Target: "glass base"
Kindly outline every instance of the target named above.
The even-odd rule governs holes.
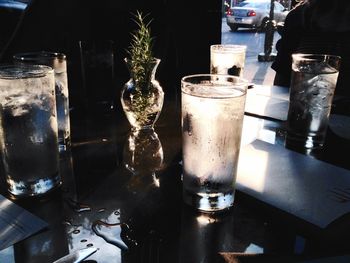
[[[324,144],[324,142],[311,136],[305,137],[303,137],[287,133],[285,142],[285,146],[286,148],[306,155],[311,156],[318,158],[321,158],[323,154]]]
[[[313,149],[319,149],[323,148],[324,144],[324,136],[306,136],[308,135],[302,136],[300,135],[287,132],[286,139],[286,145],[289,146],[298,148]]]
[[[41,178],[35,181],[19,181],[11,180],[13,179],[7,177],[6,179],[8,186],[8,191],[13,195],[17,197],[32,196],[38,196],[46,193],[61,185],[61,181],[60,177],[58,173],[55,174],[55,175],[51,177]]]
[[[228,209],[233,206],[234,200],[234,192],[226,193],[191,193],[185,190],[183,192],[183,198],[185,203],[189,205],[194,207],[203,212],[212,212],[221,211],[227,209]]]
[[[140,126],[131,126],[131,130],[132,132],[145,131],[153,131],[154,129],[154,124],[150,124],[152,125]]]

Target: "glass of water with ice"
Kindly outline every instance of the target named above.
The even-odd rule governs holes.
[[[50,67],[54,69],[55,77],[55,85],[56,101],[57,113],[58,129],[59,151],[64,152],[69,148],[71,143],[70,134],[70,128],[69,105],[68,91],[67,68],[67,63],[65,54],[45,51],[35,52],[23,53],[15,54],[13,58],[16,64],[36,64],[45,65]]]
[[[286,142],[286,146],[290,148],[311,149],[321,149],[324,145],[332,102],[337,82],[341,57],[338,56],[318,54],[293,54],[292,73],[290,88],[290,99],[287,124],[288,124]]]
[[[0,153],[2,158],[5,176],[9,192],[18,197],[25,196],[34,196],[43,194],[55,188],[61,184],[58,161],[59,160],[58,151],[57,127],[56,106],[54,92],[55,87],[54,74],[53,69],[47,66],[31,65],[5,65],[0,67]]]
[[[223,74],[237,76],[242,77],[244,68],[246,52],[246,46],[244,45],[220,44],[215,45],[211,45],[210,50],[210,74]]]
[[[181,82],[182,88],[182,129],[183,151],[183,196],[185,203],[193,206],[202,211],[213,212],[229,208],[233,205],[238,158],[239,156],[241,136],[247,87],[247,82],[239,77],[224,75],[203,74],[184,77]]]

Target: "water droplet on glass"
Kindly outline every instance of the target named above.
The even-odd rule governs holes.
[[[93,223],[92,228],[96,235],[100,236],[101,237],[107,242],[116,246],[123,250],[127,250],[129,249],[128,245],[125,242],[136,245],[136,242],[130,238],[129,239],[128,233],[130,230],[128,225],[124,223],[114,223],[112,224],[104,222],[100,220],[98,220]]]

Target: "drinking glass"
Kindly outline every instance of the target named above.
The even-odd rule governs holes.
[[[50,67],[54,69],[55,81],[56,104],[57,110],[58,132],[59,150],[61,152],[65,152],[71,143],[70,126],[69,105],[69,101],[67,73],[67,65],[66,56],[61,53],[49,52],[45,51],[36,52],[24,53],[15,54],[13,58],[16,64],[36,64],[45,65]]]
[[[242,77],[244,68],[246,51],[246,47],[247,46],[243,45],[220,44],[216,45],[211,45],[210,50],[210,74],[224,74]]]
[[[0,67],[0,151],[9,192],[16,196],[31,196],[43,194],[61,184],[59,172],[56,106],[54,92],[55,88],[54,73],[51,67],[36,65],[5,65]]]
[[[291,79],[288,116],[287,121],[288,125],[286,141],[286,146],[291,147],[299,147],[307,149],[319,149],[323,147],[325,140],[333,97],[335,90],[339,71],[340,61],[341,60],[339,56],[319,54],[292,54],[292,77]]]
[[[97,111],[103,114],[111,112],[114,108],[114,100],[117,96],[117,81],[115,73],[115,43],[111,40],[84,40],[79,42],[79,48],[81,72],[81,79],[84,96],[87,104],[88,112],[93,112]]]
[[[185,203],[193,206],[202,211],[212,212],[225,209],[231,207],[234,202],[234,196],[237,166],[239,154],[245,102],[247,89],[247,82],[239,77],[224,75],[201,74],[184,77],[181,82],[182,86],[182,129],[183,151],[183,195]]]

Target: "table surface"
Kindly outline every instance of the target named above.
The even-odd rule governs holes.
[[[72,149],[62,156],[60,170],[64,184],[57,190],[42,198],[33,198],[13,201],[50,224],[48,228],[0,252],[0,262],[51,262],[75,250],[91,246],[99,249],[91,256],[87,262],[224,262],[218,252],[233,252],[235,257],[243,257],[249,254],[268,255],[269,262],[288,262],[280,258],[290,259],[295,258],[300,259],[340,256],[350,254],[349,239],[349,215],[345,214],[325,227],[320,227],[258,196],[251,193],[242,187],[236,191],[235,204],[230,210],[216,214],[208,214],[200,213],[182,202],[181,129],[181,117],[179,94],[176,92],[165,99],[163,110],[153,132],[141,134],[136,139],[129,131],[130,127],[119,106],[112,111],[95,113],[92,107],[82,113],[71,111],[72,136]],[[282,152],[290,150],[284,148],[285,120],[247,112],[242,142],[242,148],[257,139],[279,148]],[[342,153],[349,148],[349,141],[329,130],[324,151],[313,156],[304,156],[312,160],[333,165],[346,171],[350,169],[348,157]],[[281,90],[270,87],[272,100],[276,98]],[[265,257],[256,257],[256,261],[246,262],[267,262]],[[198,156],[198,161],[205,161],[205,156]],[[302,164],[307,167],[309,162],[307,160]],[[342,203],[347,206],[350,202],[346,200]],[[8,196],[3,188],[1,193]],[[253,166],[258,164],[252,163],[247,165]],[[306,180],[310,185],[314,182]],[[273,186],[278,187],[278,182]]]

